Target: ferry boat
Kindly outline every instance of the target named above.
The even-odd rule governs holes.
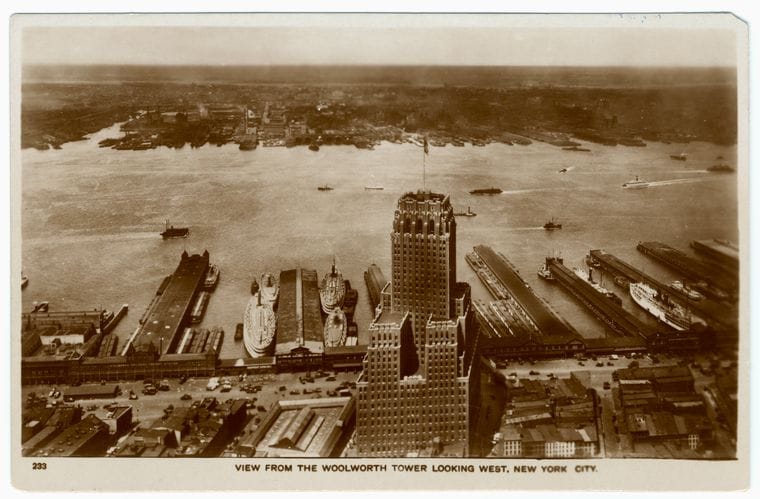
[[[553,217],[552,219],[544,224],[543,227],[545,230],[549,230],[562,229],[562,224],[558,223],[555,223]]]
[[[169,220],[167,219],[165,223],[165,230],[159,234],[164,238],[162,239],[186,237],[189,233],[189,228],[185,227],[174,227],[173,225],[169,226]]]
[[[695,323],[699,323],[706,324],[703,320],[693,315],[685,308],[670,300],[667,295],[663,295],[653,288],[644,283],[631,283],[629,288],[631,297],[637,304],[659,320],[679,331],[683,331],[687,330]]]
[[[346,338],[347,322],[345,313],[339,308],[335,308],[332,312],[330,312],[326,320],[324,330],[324,345],[327,347],[336,347],[345,345]]]
[[[632,189],[639,189],[648,187],[650,185],[647,181],[640,180],[637,175],[634,180],[631,180],[621,185],[623,188]]]
[[[247,306],[244,314],[243,333],[243,339],[246,350],[253,357],[261,357],[267,354],[273,342],[276,328],[276,316],[270,304],[262,297],[262,293],[260,292],[251,298]],[[264,286],[261,291],[264,291]]]
[[[594,290],[606,297],[608,299],[619,305],[623,304],[622,303],[622,299],[598,283],[593,280],[592,273],[590,269],[586,272],[574,266],[573,271],[576,275],[587,283],[594,288]]]
[[[499,194],[503,192],[500,188],[491,187],[491,188],[480,189],[476,189],[469,191],[470,194],[477,195],[488,195]]]
[[[261,294],[262,302],[269,305],[274,309],[278,297],[279,285],[277,279],[271,273],[266,273],[261,276],[261,282],[258,293]]]
[[[212,290],[215,288],[219,278],[220,273],[218,267],[215,265],[210,265],[204,282],[204,289],[208,290]]]
[[[704,299],[704,296],[687,285],[680,281],[674,281],[669,284],[671,288],[684,294],[690,299],[696,301]]]
[[[337,308],[341,307],[345,296],[346,286],[341,272],[337,270],[334,261],[330,272],[324,276],[319,289],[321,306],[324,313],[328,314]]]

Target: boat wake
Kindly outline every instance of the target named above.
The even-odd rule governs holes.
[[[649,181],[649,188],[654,187],[663,186],[684,184],[700,182],[704,182],[710,180],[706,178],[686,178],[682,179],[677,179],[658,181]]]

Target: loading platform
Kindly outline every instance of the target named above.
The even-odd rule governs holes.
[[[596,290],[586,281],[564,266],[561,258],[550,258],[546,259],[546,270],[550,271],[551,277],[586,307],[614,333],[621,336],[639,336],[647,339],[659,332],[658,328],[647,325],[628,312],[619,305]]]

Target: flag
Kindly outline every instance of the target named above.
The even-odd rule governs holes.
[[[424,154],[428,154],[429,152],[428,142],[427,137],[424,137],[423,142]]]

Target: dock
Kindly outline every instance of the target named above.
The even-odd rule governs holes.
[[[170,279],[163,281],[157,294],[158,298],[151,307],[137,337],[131,342],[132,346],[138,350],[148,348],[151,343],[160,354],[171,353],[179,340],[180,334],[190,320],[191,306],[203,285],[209,265],[209,255],[207,251],[201,255],[197,254],[190,256],[186,251],[182,253],[180,262]]]
[[[706,257],[720,266],[735,276],[738,276],[740,260],[739,249],[733,244],[728,241],[717,239],[711,240],[695,240],[691,242],[690,246],[698,253]]]
[[[529,285],[523,280],[510,262],[502,255],[487,246],[480,245],[475,247],[473,252],[468,255],[467,261],[498,300],[509,299],[520,307],[512,309],[521,311],[520,316],[535,330],[544,335],[578,336],[576,331],[558,317],[540,298],[535,295]]]
[[[364,272],[364,278],[368,293],[369,302],[373,312],[375,311],[382,300],[381,293],[387,282],[387,280],[384,276],[380,268],[375,264],[371,264],[366,272]]]
[[[736,296],[738,292],[738,276],[731,276],[723,270],[717,267],[698,260],[677,249],[656,241],[652,242],[640,242],[637,246],[637,250],[663,264],[696,283],[703,282],[708,285],[698,287],[699,291],[713,298],[720,300],[728,297],[723,291]]]
[[[695,315],[706,320],[709,326],[717,330],[737,334],[738,330],[738,313],[734,308],[707,299],[698,301],[691,300],[685,292],[676,290],[603,250],[596,249],[590,251],[588,260],[592,266],[597,266],[617,279],[621,278],[628,282],[643,282],[658,290],[661,294],[667,294],[672,300],[686,308]]]
[[[658,332],[658,328],[647,325],[625,310],[620,305],[599,292],[585,280],[579,277],[576,273],[565,267],[561,258],[554,258],[548,257],[546,261],[546,267],[550,272],[554,279],[558,283],[574,297],[585,306],[614,333],[621,336],[639,336],[645,338],[649,338]]]

